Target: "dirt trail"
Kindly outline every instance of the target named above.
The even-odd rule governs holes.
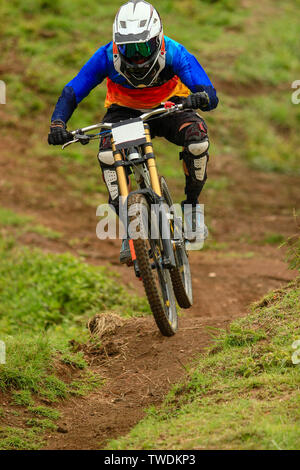
[[[61,425],[67,432],[62,434],[54,433],[48,437],[47,449],[94,449],[105,446],[107,440],[124,434],[143,417],[145,408],[152,404],[159,404],[173,383],[181,379],[186,372],[185,366],[210,343],[210,335],[207,327],[225,328],[231,319],[247,314],[247,306],[271,289],[276,288],[294,277],[294,272],[288,271],[284,258],[284,252],[273,245],[262,245],[261,241],[266,233],[273,232],[288,236],[295,232],[292,208],[299,207],[299,177],[254,172],[233,159],[216,156],[210,166],[210,175],[216,178],[226,176],[230,183],[226,191],[210,198],[210,192],[205,190],[203,200],[206,204],[214,241],[225,244],[223,248],[191,253],[190,257],[195,301],[193,308],[181,315],[179,332],[171,339],[164,338],[159,334],[152,318],[132,319],[120,328],[114,338],[111,355],[96,358],[91,368],[105,378],[105,385],[86,397],[67,401],[59,406],[62,413]],[[95,235],[96,220],[94,207],[87,206],[82,200],[74,199],[71,186],[67,184],[59,169],[61,164],[58,159],[44,158],[36,159],[21,145],[16,149],[12,141],[6,141],[0,153],[0,205],[11,208],[19,212],[36,216],[39,222],[63,233],[64,237],[58,240],[48,240],[37,235],[26,234],[21,241],[26,244],[57,252],[71,251],[77,254],[83,252],[88,262],[107,266],[118,271],[124,283],[134,292],[143,293],[142,285],[134,276],[132,270],[118,264],[119,241],[99,241]],[[70,244],[69,239],[79,239],[76,246]],[[47,190],[51,185],[55,185],[55,192]],[[12,159],[13,149],[17,157]]]

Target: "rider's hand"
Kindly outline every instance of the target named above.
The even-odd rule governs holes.
[[[72,134],[66,130],[66,125],[63,121],[59,120],[57,120],[52,122],[50,128],[50,132],[48,135],[48,141],[49,145],[62,145],[68,142],[73,140],[74,138]]]
[[[209,104],[209,97],[207,93],[205,92],[200,92],[189,95],[186,99],[184,104],[184,108],[197,109],[205,110]]]

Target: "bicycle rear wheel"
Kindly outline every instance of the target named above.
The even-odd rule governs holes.
[[[174,335],[178,327],[178,320],[175,297],[169,270],[164,268],[162,264],[162,245],[160,239],[155,240],[151,240],[150,236],[151,232],[150,228],[151,214],[150,208],[145,197],[141,194],[136,193],[128,195],[128,200],[129,232],[132,223],[137,236],[133,240],[139,272],[141,276],[148,301],[156,323],[159,329],[164,336],[170,336]]]
[[[191,307],[193,303],[192,283],[190,267],[184,241],[183,239],[181,240],[174,240],[175,246],[174,255],[175,253],[176,267],[170,270],[170,274],[177,302],[181,308],[187,309]],[[160,183],[163,197],[170,209],[173,205],[173,202],[166,181],[164,177],[160,177]],[[173,211],[173,221],[170,222],[173,224],[173,234],[175,231],[174,222],[176,215]]]

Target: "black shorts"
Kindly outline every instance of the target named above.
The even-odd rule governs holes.
[[[179,132],[182,125],[187,122],[199,122],[204,120],[194,111],[190,110],[184,111],[147,121],[149,125],[152,138],[156,137],[163,137],[172,143],[180,146],[184,146],[184,132]],[[109,107],[107,112],[103,119],[103,122],[112,122],[114,123],[133,118],[139,117],[144,112],[114,104]],[[182,102],[182,98],[176,96],[169,99],[174,103],[178,104]]]

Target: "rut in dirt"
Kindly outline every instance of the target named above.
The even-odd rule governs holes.
[[[171,338],[164,337],[157,331],[152,318],[141,318],[127,321],[123,326],[118,328],[114,336],[105,343],[105,350],[98,354],[94,353],[88,357],[93,364],[91,369],[105,379],[105,385],[85,398],[71,400],[61,404],[58,408],[64,416],[58,424],[66,432],[53,434],[49,436],[46,449],[84,449],[93,450],[105,447],[108,440],[125,434],[142,419],[145,413],[145,409],[151,405],[159,405],[172,385],[184,377],[187,371],[185,363],[189,361],[209,344],[210,339],[209,326],[224,328],[227,323],[226,318],[220,318],[218,322],[200,319],[190,318],[181,319],[179,332]]]

